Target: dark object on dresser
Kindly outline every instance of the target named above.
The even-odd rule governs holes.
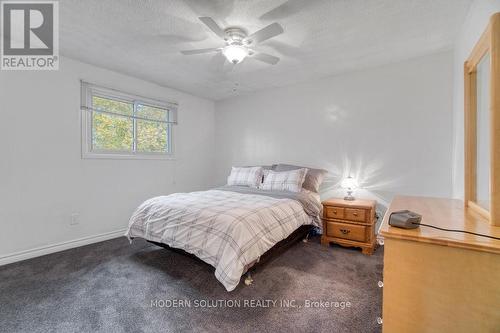
[[[396,227],[407,229],[413,229],[418,228],[420,223],[422,219],[421,215],[408,210],[402,210],[398,211],[392,212],[389,218],[389,225]]]

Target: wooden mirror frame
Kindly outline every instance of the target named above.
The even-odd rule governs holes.
[[[500,226],[500,11],[491,16],[487,29],[481,36],[464,65],[465,92],[464,90],[465,120],[465,194],[464,199],[466,207],[475,211],[487,218],[492,225]],[[488,210],[476,204],[476,162],[477,126],[476,122],[477,108],[477,95],[476,76],[477,66],[481,60],[489,51],[490,55],[490,209]]]

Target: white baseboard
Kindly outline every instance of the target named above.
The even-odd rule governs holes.
[[[5,255],[0,255],[0,266],[15,262],[24,260],[40,256],[65,250],[86,245],[120,237],[125,234],[126,229],[122,229],[118,230],[97,235],[89,236],[77,239],[59,243],[44,246],[22,251],[17,252]]]

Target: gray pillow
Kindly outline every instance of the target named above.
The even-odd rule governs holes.
[[[263,170],[274,170],[274,168],[278,165],[274,164],[272,165],[260,165],[244,166],[247,167],[255,167],[257,166],[262,167]]]
[[[309,169],[308,170],[302,187],[307,190],[318,193],[319,192],[319,188],[325,177],[328,171],[321,169],[308,168],[303,166],[299,166],[284,164],[279,164],[273,169],[278,172],[305,168]]]

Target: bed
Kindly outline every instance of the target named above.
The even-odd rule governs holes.
[[[178,193],[153,198],[146,201],[137,208],[130,220],[126,235],[131,240],[138,237],[154,243],[185,251],[197,257],[215,268],[215,276],[229,292],[234,290],[240,282],[241,278],[267,251],[286,240],[303,226],[313,226],[321,229],[320,217],[322,208],[318,193],[306,190],[296,192],[265,190],[243,186],[225,186],[211,190],[186,193]]]

